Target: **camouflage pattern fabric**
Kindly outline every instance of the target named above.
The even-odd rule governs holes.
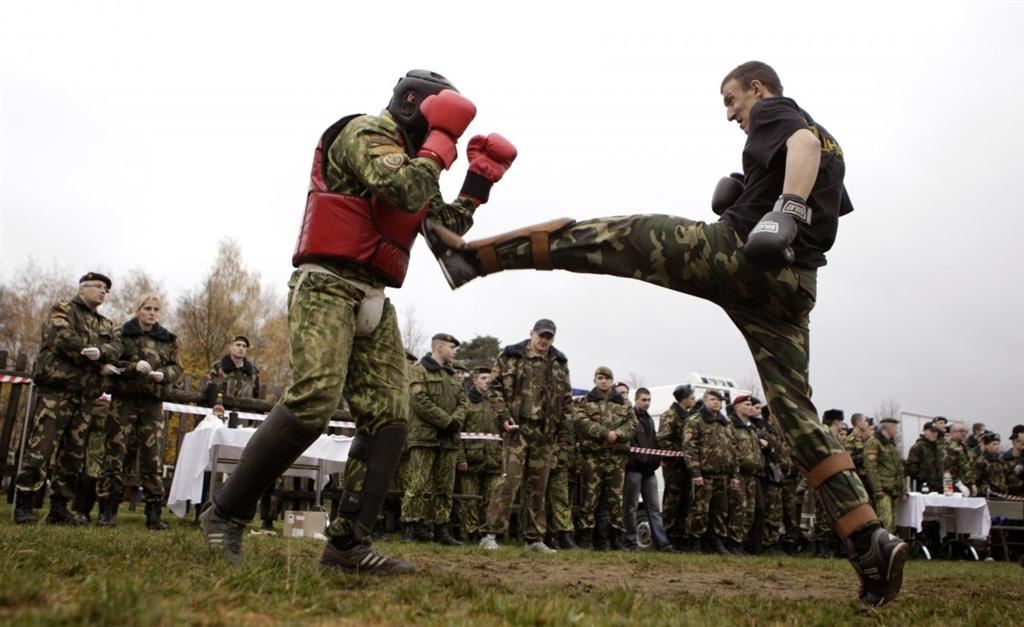
[[[212,364],[208,376],[210,381],[224,396],[239,398],[258,398],[260,391],[259,369],[252,362],[244,357],[242,367],[236,366],[230,355],[226,355]]]
[[[954,483],[960,482],[969,487],[974,486],[975,478],[971,463],[970,455],[968,450],[964,443],[951,440],[946,440],[943,461],[944,472],[949,472]]]
[[[520,518],[523,538],[527,542],[541,541],[546,533],[546,522],[545,499],[548,480],[555,448],[553,436],[548,433],[544,424],[538,421],[524,422],[517,430],[506,436],[503,452],[503,473],[488,506],[485,523],[480,533],[503,534],[508,531],[510,511],[522,485],[523,491],[521,514]]]
[[[664,485],[662,517],[665,530],[668,536],[677,542],[686,536],[686,520],[690,505],[692,486],[692,478],[684,459],[674,458],[664,458],[662,465],[662,474]],[[674,402],[660,417],[657,439],[660,448],[664,450],[684,451],[685,425],[688,419],[697,413],[696,409],[685,410],[678,402]]]
[[[180,377],[182,373],[176,336],[157,323],[148,331],[144,331],[135,317],[122,325],[119,331],[122,349],[117,359],[117,366],[124,370],[120,375],[110,377],[112,396],[125,398],[161,399]],[[149,363],[153,371],[160,371],[164,376],[160,383],[139,372],[136,367],[139,361],[143,360]]]
[[[629,445],[638,427],[636,415],[631,404],[612,388],[605,395],[595,388],[576,407],[576,434],[582,461],[582,504],[580,514],[581,528],[588,529],[595,527],[595,514],[602,491],[605,496],[605,505],[609,510],[610,527],[623,532],[623,492]],[[618,437],[615,443],[608,443],[607,438],[613,431]]]
[[[73,499],[79,478],[83,474],[93,398],[83,398],[80,394],[39,389],[36,400],[34,423],[24,451],[21,470],[16,479],[17,490],[32,492],[40,490],[44,486],[55,447],[54,469],[52,469],[51,494]]]
[[[403,500],[401,522],[419,522],[429,524],[446,524],[449,520],[453,504],[457,451],[453,449],[414,446],[409,448],[409,460],[406,478],[406,492]]]
[[[134,440],[139,452],[141,485],[147,502],[162,502],[164,492],[161,474],[161,458],[164,434],[164,417],[160,399],[136,398],[115,398],[106,420],[106,448],[103,471],[97,491],[100,498],[111,498],[120,501],[124,491],[125,465],[130,463],[127,443]]]
[[[765,522],[762,538],[763,546],[770,547],[778,543],[785,524],[783,505],[785,478],[782,483],[764,482],[764,518]],[[792,471],[789,447],[781,430],[778,426],[773,416],[769,416],[767,420],[762,419],[755,423],[759,436],[768,442],[768,448],[763,451],[767,461],[776,464],[784,477],[788,477]]]
[[[684,449],[688,465],[694,479],[707,475],[724,475],[731,478],[739,473],[738,455],[734,437],[730,423],[722,414],[713,414],[702,408],[699,413],[687,421]]]
[[[91,413],[89,430],[87,436],[87,443],[85,467],[85,476],[98,479],[102,474],[105,449],[106,429],[106,417],[110,409],[110,402],[101,398],[94,402]]]
[[[864,455],[865,473],[871,486],[873,486],[876,512],[886,529],[893,529],[894,517],[894,502],[906,496],[906,489],[901,456],[895,443],[880,433],[867,440],[864,447]]]
[[[931,492],[941,492],[943,488],[943,445],[939,442],[932,442],[921,436],[909,451],[905,466],[906,473],[917,485],[919,490],[923,484],[927,483]]]
[[[735,488],[731,486],[728,492],[729,498],[728,537],[738,543],[743,543],[752,526],[755,512],[757,484],[758,480],[757,476],[740,473],[737,477],[740,485]]]
[[[476,533],[480,531],[485,514],[497,485],[501,478],[500,473],[492,472],[481,472],[477,473],[466,473],[459,475],[460,493],[464,495],[481,496],[480,500],[470,499],[462,499],[458,501],[458,509],[464,532],[469,533]]]
[[[721,306],[737,326],[751,350],[772,414],[777,417],[799,467],[809,470],[829,456],[845,450],[832,433],[821,425],[812,401],[808,373],[809,315],[816,300],[816,270],[793,266],[772,272],[760,271],[749,265],[742,253],[743,242],[727,222],[708,224],[673,216],[648,214],[588,220],[571,224],[550,236],[551,267],[581,273],[612,275],[639,280],[703,298]],[[868,494],[854,471],[845,471],[830,478],[820,489],[825,506],[834,519],[868,502]],[[504,269],[534,268],[530,239],[522,236],[497,245],[499,264]]]
[[[998,453],[994,454],[984,450],[981,455],[974,461],[975,483],[979,495],[985,496],[990,492],[1007,493],[1008,488],[1006,480],[1007,468]]]
[[[428,354],[409,372],[411,413],[407,446],[438,447],[445,450],[457,451],[462,447],[459,435],[463,428],[466,416],[467,400],[464,389],[451,366],[439,364]]]
[[[787,541],[794,544],[798,542],[801,536],[801,519],[803,507],[802,498],[798,498],[801,477],[794,467],[781,485],[781,501],[782,523],[784,530],[784,536]]]
[[[105,382],[99,371],[104,364],[113,364],[121,354],[121,341],[112,322],[86,305],[79,296],[72,299],[58,302],[51,308],[42,324],[42,340],[39,354],[34,366],[33,381],[39,389],[72,391],[84,398],[95,399],[103,393]],[[101,356],[94,362],[81,354],[81,350],[90,346],[100,349]]]
[[[726,475],[703,475],[704,485],[693,485],[693,502],[687,520],[688,532],[691,537],[701,537],[708,532],[720,538],[730,537],[727,521],[731,477]]]
[[[457,461],[467,464],[469,473],[490,472],[500,475],[502,459],[501,453],[502,445],[501,441],[474,439],[460,439],[460,453]],[[500,425],[491,403],[475,389],[470,389],[467,395],[464,432],[500,434]]]
[[[564,465],[556,463],[549,474],[546,496],[546,502],[547,532],[569,532],[574,530],[572,506],[570,498],[570,469]]]

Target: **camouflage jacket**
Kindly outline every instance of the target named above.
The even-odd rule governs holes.
[[[684,450],[688,466],[694,479],[708,475],[721,475],[736,476],[739,471],[738,454],[730,422],[722,413],[712,414],[703,407],[698,414],[687,421]]]
[[[241,367],[236,366],[230,355],[226,355],[211,365],[208,378],[215,389],[213,393],[215,398],[216,392],[221,392],[225,397],[242,398],[258,398],[260,393],[259,369],[247,358],[243,358],[243,362]]]
[[[759,433],[769,443],[769,447],[764,452],[769,461],[778,465],[784,476],[789,476],[794,467],[791,456],[791,450],[785,436],[773,415],[766,420],[761,420]]]
[[[438,447],[442,449],[456,450],[460,448],[459,434],[465,422],[467,403],[464,388],[450,365],[441,365],[428,354],[410,371],[410,386],[411,416],[407,446],[417,446]]]
[[[898,498],[906,494],[903,466],[899,451],[895,443],[880,433],[868,439],[864,446],[865,473],[874,491],[879,492]]]
[[[994,454],[984,451],[982,455],[975,460],[974,465],[976,487],[979,495],[984,496],[990,492],[1007,493],[1007,485],[1006,481],[1007,467],[998,453]]]
[[[745,421],[734,415],[731,419],[731,426],[737,453],[737,459],[740,475],[764,476],[764,465],[765,461],[759,443],[759,436],[755,426],[749,421]]]
[[[581,453],[586,456],[605,455],[621,456],[624,462],[630,446],[630,442],[638,427],[636,415],[632,405],[612,388],[604,395],[594,387],[577,406],[575,423],[577,439]],[[608,443],[606,438],[610,432],[615,432],[618,437],[616,443]]]
[[[685,427],[687,420],[698,413],[697,409],[692,407],[687,411],[677,402],[673,402],[669,409],[660,416],[657,435],[659,447],[664,450],[683,451],[684,447]],[[685,464],[684,458],[672,457],[666,457],[662,460],[677,465]]]
[[[943,451],[938,442],[931,442],[921,436],[910,449],[906,463],[906,473],[917,485],[919,491],[923,484],[927,483],[931,492],[941,492],[943,484]]]
[[[326,173],[325,183],[332,193],[367,197],[372,196],[392,206],[411,213],[419,211],[424,205],[429,204],[428,217],[460,235],[469,230],[473,222],[472,216],[480,202],[467,196],[460,196],[451,204],[444,202],[437,183],[442,168],[434,159],[417,157],[390,113],[385,110],[379,116],[363,115],[348,122],[329,147],[325,146]],[[326,265],[341,276],[380,287],[384,284],[375,273],[355,262],[335,261]]]
[[[520,343],[504,347],[492,369],[492,379],[488,393],[488,397],[501,425],[511,419],[528,432],[541,433],[546,441],[557,444],[559,449],[571,446],[574,413],[567,357],[553,346],[543,355],[534,353],[529,347],[529,339]]]
[[[1012,495],[1021,496],[1024,491],[1024,452],[1014,456],[1014,450],[1011,448],[1003,453],[1002,459],[1006,467],[1006,480],[1008,493]],[[1017,472],[1018,467],[1021,467],[1021,472]]]
[[[954,484],[958,481],[969,487],[974,485],[975,479],[969,452],[965,444],[947,440],[945,444],[943,467],[945,471],[950,473]]]
[[[73,299],[60,301],[51,308],[42,325],[42,341],[33,374],[34,384],[43,389],[61,389],[96,398],[102,394],[105,383],[99,372],[104,364],[113,364],[121,353],[121,340],[117,335],[114,323],[86,305],[77,295]],[[80,352],[87,347],[97,347],[101,353],[99,360],[91,361]]]
[[[855,429],[847,438],[845,444],[845,448],[851,457],[856,467],[856,471],[858,475],[864,475],[864,446],[866,441]]]
[[[115,397],[163,399],[163,392],[171,387],[183,373],[179,362],[177,340],[175,335],[157,323],[148,331],[143,331],[137,318],[132,318],[123,324],[119,332],[122,343],[122,351],[116,365],[124,370],[121,375],[111,377],[112,392]],[[136,365],[143,360],[149,363],[153,371],[161,371],[165,377],[158,383],[148,376],[138,372]]]
[[[461,444],[458,456],[458,462],[468,463],[468,472],[472,473],[489,472],[500,472],[502,465],[502,442],[490,440],[461,439]],[[500,434],[501,429],[493,409],[484,395],[473,387],[467,393],[467,405],[464,432]]]

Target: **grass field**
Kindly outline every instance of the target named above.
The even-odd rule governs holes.
[[[0,507],[0,623],[15,625],[58,624],[122,625],[419,624],[442,625],[845,625],[849,624],[1008,625],[1024,623],[1024,569],[1015,563],[909,562],[902,598],[883,610],[864,608],[854,601],[856,579],[847,561],[784,557],[758,558],[570,551],[542,557],[510,546],[492,554],[473,547],[452,549],[382,541],[380,549],[417,563],[420,573],[402,577],[356,576],[322,571],[316,566],[323,544],[315,540],[247,536],[245,563],[236,567],[205,551],[196,526],[176,520],[168,532],[146,531],[141,513],[122,513],[118,529],[14,526],[8,505]]]

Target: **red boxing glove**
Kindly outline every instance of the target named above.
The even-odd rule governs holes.
[[[514,145],[498,133],[492,133],[486,137],[479,135],[473,137],[469,142],[467,148],[467,156],[470,162],[469,171],[481,175],[492,183],[498,182],[511,165],[517,155],[517,150]]]
[[[420,109],[428,125],[429,132],[417,156],[433,158],[447,170],[457,157],[455,142],[464,132],[476,114],[476,106],[466,98],[453,90],[443,90],[437,94],[429,96],[421,103]]]

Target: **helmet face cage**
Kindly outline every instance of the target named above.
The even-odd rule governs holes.
[[[424,99],[445,89],[458,91],[450,81],[440,74],[425,70],[412,70],[399,80],[394,89],[393,96],[387,108],[389,112],[410,137],[414,144],[414,148],[418,150],[427,135],[427,124],[420,110],[420,106]]]

